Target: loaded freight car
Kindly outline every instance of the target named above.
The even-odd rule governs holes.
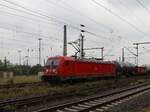
[[[106,62],[94,60],[82,60],[76,59],[72,57],[69,57],[59,56],[57,57],[52,57],[48,58],[47,62],[44,68],[44,75],[42,76],[42,80],[46,81],[55,82],[70,79],[80,78],[103,77],[109,76],[114,77],[116,76],[116,67],[115,63],[111,62]]]
[[[117,66],[118,64],[118,67],[117,68],[119,67],[121,69],[117,69],[117,71],[118,73],[119,71],[119,74],[123,75],[128,77],[133,75],[136,74],[135,67],[137,67],[133,64],[126,62],[127,63],[121,62],[115,62]]]
[[[147,71],[146,67],[141,67],[137,66],[139,67],[135,67],[135,70],[136,74],[142,74],[140,75],[145,74],[147,73]]]

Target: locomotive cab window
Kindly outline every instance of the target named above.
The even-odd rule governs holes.
[[[57,59],[48,59],[45,66],[49,68],[57,68],[59,65],[59,60]]]

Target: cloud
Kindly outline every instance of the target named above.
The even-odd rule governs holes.
[[[29,48],[34,50],[34,52],[31,52],[30,60],[30,64],[38,64],[38,38],[42,38],[42,46],[43,50],[42,59],[43,59],[47,56],[62,55],[63,33],[63,27],[64,23],[59,22],[64,22],[68,24],[67,31],[68,42],[73,41],[78,39],[81,32],[68,26],[72,25],[80,28],[80,24],[84,24],[86,30],[96,34],[97,36],[85,33],[85,41],[84,43],[85,47],[104,47],[105,51],[103,52],[110,55],[104,59],[113,60],[118,59],[121,55],[121,51],[122,47],[126,46],[130,46],[134,47],[133,44],[135,42],[140,42],[149,41],[149,33],[150,23],[148,22],[150,18],[150,14],[143,9],[135,0],[125,0],[127,1],[119,0],[95,0],[117,14],[136,27],[136,28],[124,21],[120,19],[96,4],[90,0],[55,0],[39,0],[35,2],[34,0],[9,0],[31,10],[33,10],[41,14],[33,13],[29,15],[30,11],[14,5],[1,1],[0,4],[9,6],[11,8],[0,6],[0,24],[1,22],[0,29],[0,49],[1,57],[0,59],[4,59],[4,56],[8,56],[12,63],[18,63],[18,50],[22,50],[22,57],[27,56],[27,49]],[[149,54],[145,53],[146,54],[140,55],[140,64],[149,64],[148,58]],[[72,47],[68,45],[68,55],[72,55],[75,51]],[[142,0],[145,6],[149,8],[150,3],[148,1]],[[95,50],[93,56],[99,56],[100,52]],[[149,49],[150,49],[150,46],[145,46]],[[135,52],[135,48],[131,50]],[[129,60],[129,61],[133,62],[133,59]],[[7,55],[9,51],[9,56]],[[23,11],[18,11],[17,10],[21,10]],[[140,49],[141,52],[143,49]]]

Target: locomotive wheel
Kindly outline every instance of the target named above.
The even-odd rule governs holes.
[[[47,77],[43,76],[41,78],[42,82],[48,82],[48,81]]]
[[[49,82],[50,83],[59,84],[61,82],[60,77],[57,77],[53,76],[55,77],[50,77]]]
[[[69,83],[70,84],[72,85],[73,83],[73,78],[71,76],[69,80],[68,79]]]

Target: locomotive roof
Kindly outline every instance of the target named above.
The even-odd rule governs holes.
[[[64,56],[53,56],[55,57],[50,57],[47,59],[60,59],[69,60],[76,61],[85,62],[98,63],[104,63],[105,64],[106,63],[115,64],[111,61],[104,61],[92,59],[75,59],[74,57]]]
[[[48,57],[48,59],[61,59],[70,60],[74,60],[75,58],[67,56],[55,56],[51,57]]]
[[[107,63],[112,64],[114,63],[110,61],[95,60],[91,59],[90,59],[76,59],[76,61],[88,62],[97,63],[102,63],[106,64],[104,63],[109,64]]]

